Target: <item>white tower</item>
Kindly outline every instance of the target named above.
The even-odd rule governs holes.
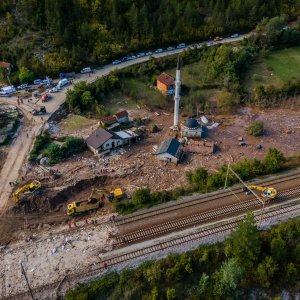
[[[174,121],[173,128],[174,130],[178,130],[179,111],[180,93],[181,86],[180,75],[180,59],[178,55],[178,60],[176,74],[175,88],[174,107]]]

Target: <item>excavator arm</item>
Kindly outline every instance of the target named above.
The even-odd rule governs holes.
[[[251,186],[248,186],[246,190],[246,193],[251,191],[248,190],[257,190],[262,192],[262,195],[261,193],[262,198],[266,200],[275,199],[277,196],[277,190],[275,188],[271,187],[252,186]]]

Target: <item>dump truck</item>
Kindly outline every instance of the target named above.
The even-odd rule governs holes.
[[[89,198],[88,200],[76,201],[72,202],[67,205],[67,215],[72,216],[74,216],[85,213],[89,211],[93,211],[98,209],[99,208],[103,205],[103,201],[96,198]]]
[[[35,180],[29,184],[23,186],[18,189],[13,193],[13,197],[14,197],[16,203],[19,204],[20,200],[20,194],[28,191],[32,193],[36,191],[42,187],[42,183],[40,181],[36,180]]]
[[[249,194],[250,192],[250,190],[257,190],[262,192],[261,196],[262,196],[263,199],[267,201],[275,199],[277,196],[277,190],[275,188],[271,187],[252,186],[247,186],[249,187],[242,189],[247,193],[245,194]]]

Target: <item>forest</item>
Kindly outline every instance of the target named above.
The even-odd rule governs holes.
[[[10,61],[17,68],[25,67],[31,70],[37,75],[49,75],[54,76],[63,71],[77,71],[86,64],[95,65],[100,65],[108,62],[112,59],[134,51],[166,46],[181,42],[199,42],[215,35],[230,34],[234,32],[248,31],[254,28],[258,22],[265,18],[281,15],[286,15],[288,20],[295,20],[300,14],[299,0],[285,0],[212,0],[208,1],[186,0],[163,0],[159,1],[121,0],[0,0],[0,60]]]
[[[290,299],[295,299],[295,294],[299,290],[300,242],[299,238],[300,222],[299,218],[286,222],[274,227],[268,231],[259,231],[252,214],[248,215],[223,243],[200,246],[195,250],[182,254],[172,254],[161,260],[146,262],[135,269],[126,269],[119,273],[111,272],[85,285],[80,285],[67,293],[65,299],[69,300],[100,299],[150,299],[154,300],[163,299],[184,299],[188,300],[209,299],[282,299],[280,295],[284,289],[290,293]]]

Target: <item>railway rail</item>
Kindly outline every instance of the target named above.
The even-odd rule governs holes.
[[[187,208],[191,208],[194,206],[198,206],[199,204],[208,203],[213,200],[217,200],[221,202],[226,197],[232,196],[232,192],[228,190],[224,190],[221,194],[220,191],[212,193],[210,196],[205,194],[198,196],[194,199],[190,200],[179,200],[175,202],[173,201],[166,204],[165,203],[163,207],[159,206],[143,211],[131,214],[127,216],[119,216],[115,218],[115,225],[119,226],[140,221],[144,219],[159,215],[169,213],[181,209]],[[300,180],[300,173],[298,172],[296,173],[288,174],[281,178],[267,179],[254,184],[265,185],[276,185],[276,184],[298,179]],[[240,187],[236,187],[231,189],[237,196],[244,193]]]
[[[100,261],[96,266],[93,265],[86,269],[75,272],[64,276],[61,280],[33,288],[32,290],[34,295],[38,295],[43,293],[46,291],[56,291],[58,296],[61,290],[69,288],[71,288],[77,282],[90,279],[106,271],[107,267],[109,268],[126,263],[130,261],[154,254],[171,248],[178,247],[184,244],[200,241],[202,239],[218,234],[225,234],[230,232],[244,217],[243,215],[237,217],[233,220],[229,220],[199,229],[195,232],[186,234],[172,239],[154,244],[150,246],[135,250],[122,254],[112,256]],[[270,221],[275,218],[291,213],[300,214],[300,205],[298,201],[282,207],[281,206],[275,207],[268,207],[269,211],[265,212],[263,220],[265,222]],[[10,295],[4,298],[8,300],[30,299],[30,295],[29,292],[24,292],[13,295]],[[260,212],[256,212],[255,216],[257,223],[261,217]]]
[[[117,236],[114,245],[115,249],[156,236],[160,236],[178,230],[201,224],[205,222],[239,213],[257,208],[261,205],[256,198],[244,201],[207,211],[195,214],[185,217],[163,223],[144,228],[121,235]],[[281,192],[279,192],[276,200],[281,201],[289,199],[291,197],[300,196],[300,187],[298,187],[293,189]]]

